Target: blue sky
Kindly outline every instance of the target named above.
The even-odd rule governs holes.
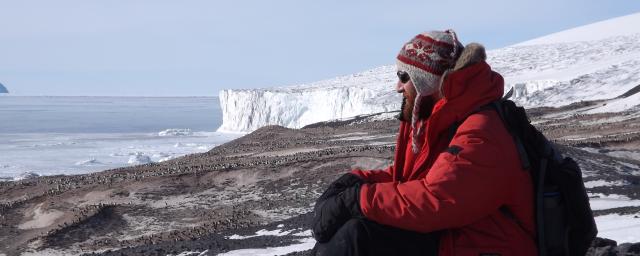
[[[403,43],[419,32],[436,29],[455,28],[463,44],[473,41],[482,42],[489,48],[498,48],[569,28],[640,11],[640,1],[627,0],[595,1],[576,0],[500,1],[496,0],[474,1],[374,1],[314,1],[308,0],[274,1],[257,1],[240,0],[228,1],[98,0],[16,1],[0,0],[0,81],[15,95],[199,96],[217,95],[219,90],[229,88],[253,88],[299,84],[357,72],[375,67],[394,63],[394,58]]]

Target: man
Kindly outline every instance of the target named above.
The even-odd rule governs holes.
[[[385,170],[353,171],[336,180],[318,200],[315,207],[312,230],[317,241],[313,254],[320,255],[503,255],[536,255],[533,192],[530,176],[521,166],[515,144],[496,112],[485,106],[503,96],[503,78],[485,62],[486,56],[484,48],[477,43],[462,47],[453,30],[428,32],[418,35],[404,45],[397,57],[398,81],[396,90],[404,96],[399,132],[393,165]]]

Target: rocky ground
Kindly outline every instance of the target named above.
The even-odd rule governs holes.
[[[314,200],[333,179],[352,168],[381,169],[391,163],[398,123],[386,114],[318,124],[296,130],[275,126],[265,127],[243,137],[220,146],[206,153],[191,155],[165,162],[117,169],[84,175],[42,177],[15,182],[0,182],[0,255],[178,255],[213,255],[239,249],[277,247],[311,242],[307,225]],[[530,110],[532,121],[582,165],[589,192],[592,196],[623,195],[631,199],[640,199],[640,117],[640,111],[630,111],[625,113],[588,115],[582,113],[600,102],[588,102],[557,109],[546,108]],[[616,245],[614,241],[599,239],[590,255],[640,255],[640,244]],[[598,216],[615,213],[640,217],[640,207],[624,206],[593,211]],[[308,247],[291,255],[307,255]]]

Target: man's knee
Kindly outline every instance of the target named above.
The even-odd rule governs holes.
[[[358,219],[351,219],[342,226],[340,228],[328,242],[324,243],[317,243],[314,249],[314,255],[365,255],[362,251],[362,246],[368,244],[369,237],[366,225],[366,220]]]
[[[357,232],[361,232],[366,231],[366,226],[365,228],[366,222],[365,224],[366,220],[360,219],[352,218],[343,225],[342,228],[350,231]]]

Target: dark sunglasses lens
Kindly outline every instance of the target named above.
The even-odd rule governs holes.
[[[398,71],[397,73],[398,79],[399,77],[400,82],[405,83],[407,83],[410,79],[410,78],[407,72],[403,71]]]

